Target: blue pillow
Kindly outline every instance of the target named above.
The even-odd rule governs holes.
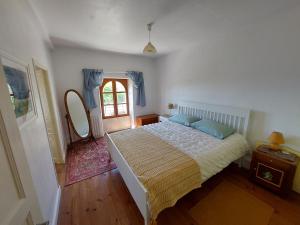
[[[181,124],[186,126],[190,126],[193,123],[200,120],[199,118],[193,116],[189,116],[182,114],[176,114],[178,115],[171,116],[169,119],[170,121]]]
[[[203,132],[213,136],[219,139],[224,139],[234,133],[235,131],[234,129],[222,124],[212,120],[207,120],[205,119],[200,121],[192,123],[191,126],[192,127]]]

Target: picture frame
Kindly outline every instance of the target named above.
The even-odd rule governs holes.
[[[23,62],[16,58],[5,53],[0,50],[0,66],[2,67],[7,83],[7,90],[10,96],[12,105],[16,116],[17,123],[20,129],[34,119],[37,118],[37,112],[34,94],[32,78],[30,71],[30,65]]]

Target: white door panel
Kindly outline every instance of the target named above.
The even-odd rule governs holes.
[[[15,182],[13,178],[13,175],[10,168],[4,149],[3,143],[1,137],[0,144],[0,158],[2,159],[0,165],[0,197],[2,203],[2,201],[7,202],[9,202],[9,204],[0,204],[0,219],[5,218],[8,213],[9,212],[13,210],[15,205],[17,205],[19,200],[19,194],[17,189],[15,185]]]
[[[33,183],[25,153],[23,144],[14,111],[10,98],[3,70],[0,62],[0,225],[19,225],[24,224],[29,225],[33,225],[33,218],[36,223],[42,222],[42,216],[37,197],[33,184]]]
[[[30,204],[25,195],[24,190],[20,181],[18,172],[15,168],[13,157],[9,159],[9,155],[12,153],[10,147],[7,136],[2,126],[0,137],[0,200],[0,225],[6,225],[25,224],[32,225],[32,220],[30,212]],[[0,122],[3,125],[2,117],[0,117]]]

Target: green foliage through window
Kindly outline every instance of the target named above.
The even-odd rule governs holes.
[[[104,105],[113,104],[114,104],[113,95],[113,93],[103,93],[103,99]]]
[[[126,103],[126,93],[117,93],[117,102],[118,104],[122,103]]]
[[[103,92],[113,92],[112,84],[111,80],[110,82],[106,83],[104,87],[103,88]]]

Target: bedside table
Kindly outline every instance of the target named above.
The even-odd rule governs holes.
[[[260,184],[277,193],[282,194],[287,194],[291,190],[295,173],[299,159],[296,155],[290,153],[286,153],[281,151],[274,151],[266,145],[260,145],[255,150],[252,155],[252,159],[250,169],[250,173],[252,180]]]
[[[159,118],[159,122],[163,122],[168,121],[168,120],[171,116],[172,115],[165,114],[164,115],[160,115]]]
[[[136,126],[139,127],[141,126],[159,122],[159,116],[156,114],[149,114],[147,115],[137,116],[136,119]]]

